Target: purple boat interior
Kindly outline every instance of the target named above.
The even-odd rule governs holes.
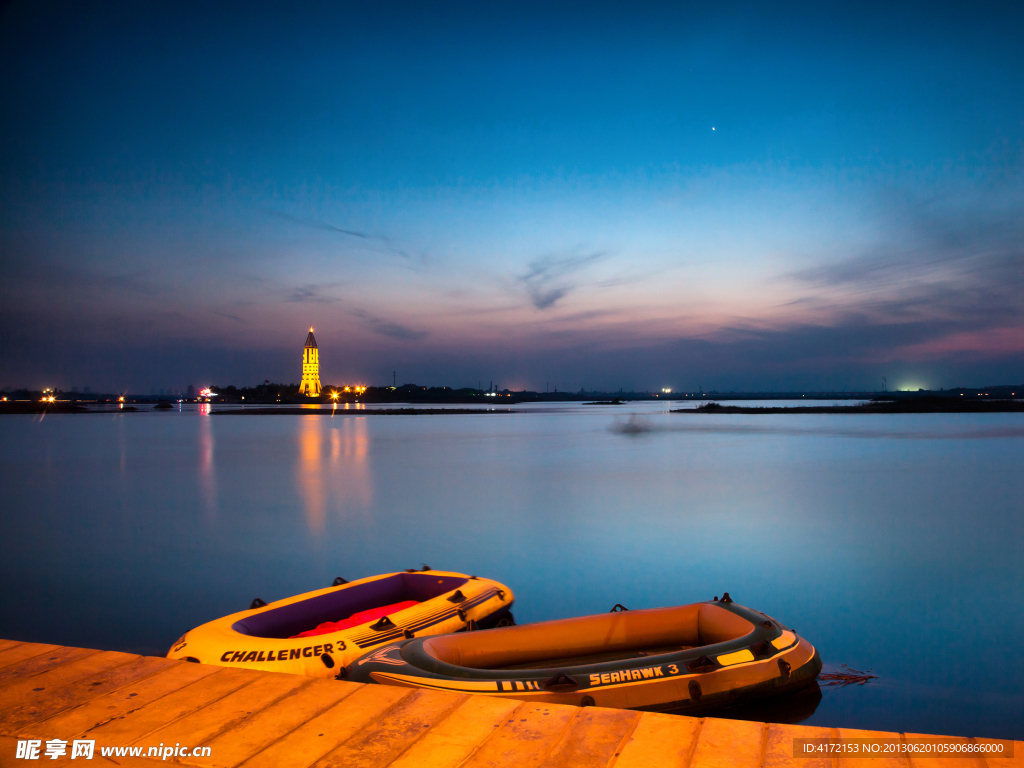
[[[288,638],[316,627],[322,623],[340,621],[358,612],[409,600],[424,602],[461,587],[469,580],[462,577],[442,576],[428,572],[397,574],[363,584],[341,587],[332,592],[250,616],[236,622],[231,626],[236,632],[253,637],[272,638]]]

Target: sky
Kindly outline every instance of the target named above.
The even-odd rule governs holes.
[[[13,0],[0,14],[0,386],[141,392],[204,385],[299,381],[306,330],[315,327],[324,383],[401,384],[575,390],[822,390],[976,386],[1024,381],[1024,6],[1018,3],[731,4],[637,3],[56,3]]]

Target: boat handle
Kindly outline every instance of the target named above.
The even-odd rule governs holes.
[[[618,612],[624,612],[630,610],[621,604],[617,603],[609,612],[611,613]]]
[[[545,681],[542,685],[545,690],[550,690],[558,692],[565,692],[575,690],[579,688],[579,683],[573,678],[564,673],[560,672],[553,677]]]
[[[331,585],[333,587],[340,586],[349,583],[347,580],[339,576],[334,579]]]
[[[769,658],[775,654],[777,649],[768,640],[762,640],[750,647],[750,650],[756,659],[760,660]]]
[[[690,672],[699,673],[711,672],[718,668],[718,663],[710,657],[705,655],[686,664],[687,668]]]
[[[251,603],[249,607],[250,610],[266,606],[268,604],[260,598],[256,597]]]

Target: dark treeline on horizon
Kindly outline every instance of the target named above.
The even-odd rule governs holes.
[[[685,401],[693,399],[736,400],[779,400],[802,399],[822,400],[865,399],[897,400],[910,398],[971,396],[998,399],[1015,399],[1024,397],[1024,384],[1016,385],[1009,384],[939,390],[893,391],[850,391],[720,392],[716,390],[688,392],[622,391],[612,392],[582,389],[575,392],[545,392],[443,387],[427,387],[415,384],[397,386],[366,387],[362,392],[345,387],[323,386],[321,397],[300,396],[298,383],[266,383],[253,387],[210,385],[215,396],[210,399],[213,404],[338,403],[393,403],[398,402],[504,404],[528,402],[560,402],[597,401],[608,404],[620,402],[647,400]],[[19,389],[5,391],[5,401],[36,401],[50,395],[61,401],[110,403],[123,397],[125,402],[199,402],[200,397],[187,397],[182,393],[151,395],[131,393],[91,393]]]

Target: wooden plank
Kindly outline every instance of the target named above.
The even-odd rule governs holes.
[[[314,682],[314,678],[279,673],[265,672],[258,675],[254,681],[240,690],[229,694],[159,729],[144,739],[147,744],[156,744],[162,742],[169,744],[179,743],[191,746],[206,746],[216,736],[296,690]],[[132,743],[139,743],[144,740],[140,737]]]
[[[415,690],[412,694],[404,698],[377,721],[364,728],[315,763],[318,768],[381,768],[387,765],[425,734],[428,729],[445,718],[453,710],[467,700],[468,695],[426,690]]]
[[[689,764],[703,723],[703,719],[657,713],[643,713],[614,764],[614,768],[686,768]]]
[[[498,766],[515,766],[519,768],[528,768],[541,765],[573,718],[582,710],[573,706],[527,702],[514,712],[504,724],[464,764],[464,768],[494,768]]]
[[[249,685],[261,677],[261,673],[253,670],[220,668],[216,672],[134,711],[89,730],[84,737],[102,739],[109,744],[127,744],[140,741],[158,729]]]
[[[510,765],[561,768],[712,768],[741,766],[830,768],[1024,768],[1024,742],[1013,742],[1015,757],[981,756],[793,757],[793,738],[902,738],[896,733],[693,718],[601,708],[582,708],[383,686],[368,686],[287,675],[185,663],[158,658],[0,639],[0,766],[14,764],[17,738],[97,739],[96,765],[115,766],[114,760],[101,758],[99,747],[135,744],[145,749],[158,743],[211,746],[210,758],[171,758],[175,762],[211,768],[277,768],[283,766],[330,768],[493,768]],[[116,757],[121,768],[151,768],[163,760],[140,757]],[[906,739],[946,739],[956,742],[997,743],[993,740],[907,734]],[[77,765],[62,757],[46,765]]]
[[[202,758],[188,758],[181,761],[197,765],[226,768],[237,765],[350,695],[357,689],[356,684],[330,680],[318,679],[312,681],[310,685],[295,691],[213,739],[208,744],[211,748],[211,756]]]
[[[132,661],[103,671],[72,684],[49,690],[45,696],[35,697],[21,706],[7,710],[0,715],[0,731],[8,733],[19,733],[32,724],[92,700],[97,697],[151,675],[178,662],[158,657],[140,657]]]
[[[690,764],[692,768],[740,768],[744,766],[755,768],[760,767],[764,727],[762,723],[724,719],[707,718],[702,729]]]
[[[99,652],[4,686],[0,690],[0,716],[8,710],[20,707],[33,700],[49,697],[56,689],[76,682],[111,668],[122,665],[139,658],[140,656],[116,652]],[[8,733],[1,726],[0,733]]]
[[[0,652],[0,673],[4,672],[8,666],[21,662],[32,657],[40,656],[49,652],[54,652],[63,648],[62,646],[26,643],[22,643],[8,648]],[[66,649],[70,651],[81,651],[89,649]]]
[[[357,690],[338,704],[322,713],[255,755],[243,764],[243,768],[278,768],[286,765],[309,766],[372,722],[382,716],[403,699],[411,695],[414,690],[407,688],[349,683],[337,684],[356,686]]]
[[[472,696],[390,764],[389,768],[421,768],[426,765],[432,768],[456,768],[493,734],[511,715],[521,702],[509,699],[483,696]]]
[[[572,720],[554,749],[550,753],[544,765],[555,768],[605,768],[618,753],[625,739],[639,719],[639,713],[628,710],[586,707]]]
[[[985,761],[977,756],[967,753],[950,753],[944,756],[908,753],[908,764],[913,768],[985,768]],[[941,736],[907,733],[903,736],[908,740],[919,739],[947,741],[966,745],[970,745],[975,740],[964,737]]]
[[[1014,747],[1014,755],[1012,758],[1008,757],[1000,757],[990,756],[994,753],[986,753],[985,760],[986,765],[990,768],[1024,768],[1024,741],[997,740],[984,738],[973,739],[978,743],[986,743],[990,744],[1001,743],[1005,746],[1013,742]]]
[[[125,686],[72,709],[55,715],[35,725],[32,729],[39,733],[46,733],[49,738],[70,739],[111,720],[125,715],[222,669],[218,667],[177,661],[174,666]]]
[[[793,757],[794,738],[827,739],[832,736],[832,729],[828,728],[796,725],[769,724],[764,753],[763,768],[788,768],[793,765],[802,768],[832,768],[834,762],[830,754],[811,754],[807,757]]]
[[[70,662],[100,653],[96,650],[67,647],[60,647],[51,652],[47,652],[29,657],[0,669],[0,686],[12,685],[15,681],[25,679]]]
[[[874,756],[870,757],[840,756],[838,760],[838,768],[907,768],[908,762],[904,756]],[[883,732],[841,728],[836,730],[838,737],[842,739],[884,738],[899,739],[901,734],[893,732]]]

